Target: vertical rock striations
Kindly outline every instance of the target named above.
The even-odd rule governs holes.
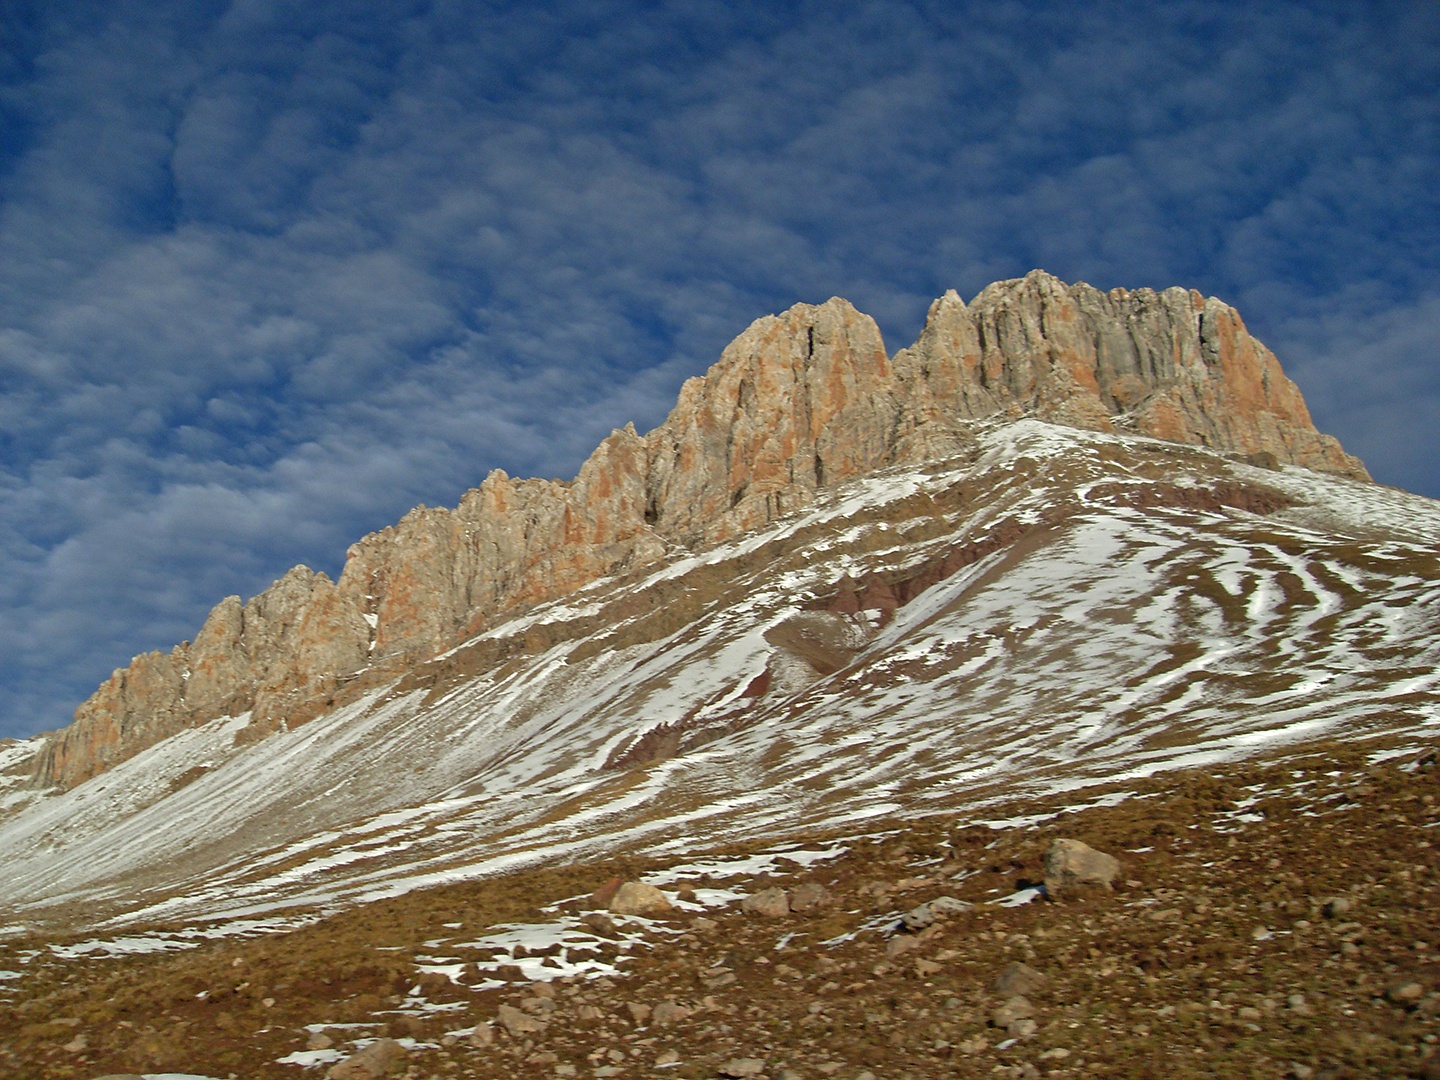
[[[302,721],[331,705],[340,686],[359,677],[373,683],[423,661],[506,614],[565,594],[599,577],[652,563],[673,547],[713,544],[809,504],[816,490],[889,464],[949,455],[966,444],[965,422],[992,416],[1025,416],[1090,429],[1128,431],[1368,479],[1362,464],[1314,429],[1300,393],[1231,307],[1183,289],[1102,292],[1036,272],[989,286],[967,307],[953,291],[933,303],[919,341],[890,359],[874,322],[839,298],[757,320],[729,346],[705,377],[687,380],[667,421],[642,438],[630,424],[605,439],[571,482],[516,480],[495,470],[453,510],[422,508],[352,546],[338,582],[299,566],[247,604],[228,597],[213,610],[193,643],[135,658],[77,710],[75,723],[52,738],[41,758],[35,782],[73,786],[186,726],[250,710],[255,734]]]
[[[1005,414],[1100,430],[1119,430],[1243,454],[1273,454],[1278,461],[1369,480],[1363,464],[1343,451],[1336,439],[1316,432],[1298,388],[1284,375],[1273,353],[1249,335],[1238,313],[1220,301],[1183,288],[1100,291],[1082,283],[1070,286],[1039,270],[1024,278],[990,284],[967,307],[953,291],[932,304],[925,328],[915,345],[895,356],[895,366],[917,405],[935,415],[963,419]]]

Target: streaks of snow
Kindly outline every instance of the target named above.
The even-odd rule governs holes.
[[[655,570],[628,590],[680,579],[699,567],[735,567],[733,579],[701,618],[667,636],[581,658],[570,642],[428,697],[423,692],[371,697],[237,753],[231,729],[198,740],[195,751],[150,752],[70,794],[46,797],[0,827],[8,863],[3,898],[112,898],[121,875],[149,873],[172,892],[146,909],[149,915],[273,910],[279,904],[332,904],[627,846],[662,851],[802,824],[857,820],[940,801],[980,806],[999,790],[1070,790],[1100,776],[1135,775],[1238,756],[1314,734],[1440,722],[1440,594],[1434,542],[1376,541],[1377,529],[1420,538],[1440,535],[1440,514],[1428,501],[1288,470],[1256,477],[1313,505],[1268,516],[1106,506],[1103,484],[1143,485],[1129,469],[1095,453],[1102,446],[1163,457],[1172,483],[1195,486],[1246,470],[1201,451],[1021,422],[982,431],[979,462],[882,475],[819,497],[813,506],[760,532]],[[847,670],[788,697],[739,700],[770,657],[762,629],[833,585],[842,564],[855,575],[917,566],[955,542],[974,542],[1003,521],[1033,520],[1079,491],[1072,516],[962,570],[904,606]],[[944,534],[910,545],[903,530],[853,518],[899,500],[973,481],[1005,494],[952,518]],[[600,768],[613,752],[659,723],[726,718],[733,705],[747,721],[674,758],[621,773]],[[493,629],[492,637],[595,615],[619,586],[611,580]],[[768,566],[746,565],[744,556],[807,528],[816,536]],[[167,795],[169,778],[203,760],[215,766],[191,785]],[[1059,468],[1076,487],[1067,494],[1048,479]],[[72,811],[81,825],[51,848]],[[1331,520],[1350,530],[1339,540],[1325,534]]]

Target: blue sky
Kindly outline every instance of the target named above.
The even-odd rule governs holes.
[[[1233,302],[1304,390],[1318,425],[1365,459],[1378,480],[1440,497],[1440,4],[1433,3],[980,3],[551,3],[132,0],[13,2],[0,8],[0,736],[63,726],[78,702],[135,653],[193,637],[209,608],[226,594],[252,595],[299,561],[336,575],[348,544],[420,503],[451,506],[493,466],[518,475],[568,476],[611,427],[660,423],[684,377],[702,372],[752,319],[840,294],[878,319],[892,352],[915,338],[930,300],[950,287],[965,295],[1035,267],[1104,288],[1185,285]]]

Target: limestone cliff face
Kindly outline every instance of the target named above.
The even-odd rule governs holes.
[[[673,550],[709,544],[759,526],[810,503],[816,490],[885,465],[950,455],[967,444],[966,422],[987,417],[1027,415],[1061,424],[1154,436],[1369,479],[1362,464],[1312,425],[1300,393],[1231,307],[1182,289],[1103,292],[1038,272],[989,286],[967,306],[953,291],[934,302],[918,342],[890,358],[874,322],[840,298],[760,319],[736,339],[704,377],[687,380],[665,424],[642,437],[629,424],[604,440],[571,483],[513,479],[495,470],[453,510],[423,507],[352,546],[338,583],[300,566],[244,605],[232,596],[215,607],[193,643],[138,657],[95,692],[42,755],[35,782],[73,786],[186,726],[250,710],[255,734],[303,721],[331,705],[343,687],[382,682],[511,613],[556,598],[600,577],[645,565]]]
[[[933,303],[924,331],[915,345],[895,356],[895,364],[918,406],[942,417],[975,418],[996,414],[1025,415],[1066,425],[1103,430],[1116,429],[1243,454],[1273,454],[1278,461],[1369,480],[1361,461],[1343,452],[1336,439],[1316,432],[1298,388],[1283,373],[1273,353],[1249,335],[1239,314],[1219,300],[1182,289],[1101,292],[1085,284],[1068,285],[1038,270],[1024,278],[991,284],[967,307],[953,291]]]

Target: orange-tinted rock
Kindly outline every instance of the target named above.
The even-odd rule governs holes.
[[[1019,415],[1095,430],[1120,430],[1243,454],[1272,453],[1278,461],[1369,480],[1363,464],[1343,451],[1336,439],[1316,432],[1298,388],[1284,375],[1273,354],[1248,334],[1238,313],[1220,301],[1181,288],[1100,291],[1084,284],[1068,285],[1038,270],[1025,277],[988,286],[967,306],[952,292],[934,303],[919,341],[894,359],[918,406],[936,417],[977,418],[996,414]]]
[[[127,668],[119,669],[76,711],[74,723],[49,738],[36,763],[36,777],[39,783],[72,786],[87,780],[184,727],[186,717],[181,703],[187,646],[182,644],[170,653],[151,652],[135,657]]]
[[[1023,416],[1097,430],[1118,430],[1369,479],[1361,463],[1314,429],[1299,391],[1230,307],[1181,288],[1101,291],[1038,272],[989,286],[967,306],[953,290],[934,302],[918,342],[890,358],[874,321],[838,298],[756,320],[703,376],[686,381],[666,422],[642,438],[630,424],[605,439],[571,482],[513,479],[496,469],[453,510],[421,507],[352,546],[338,583],[299,566],[247,604],[228,597],[213,610],[192,645],[139,657],[94,693],[42,754],[36,782],[74,785],[189,725],[252,710],[260,734],[326,709],[341,682],[368,668],[375,679],[433,656],[515,611],[562,596],[603,576],[647,565],[673,549],[720,541],[807,506],[818,489],[888,465],[954,455],[968,444],[967,422],[993,416]]]

